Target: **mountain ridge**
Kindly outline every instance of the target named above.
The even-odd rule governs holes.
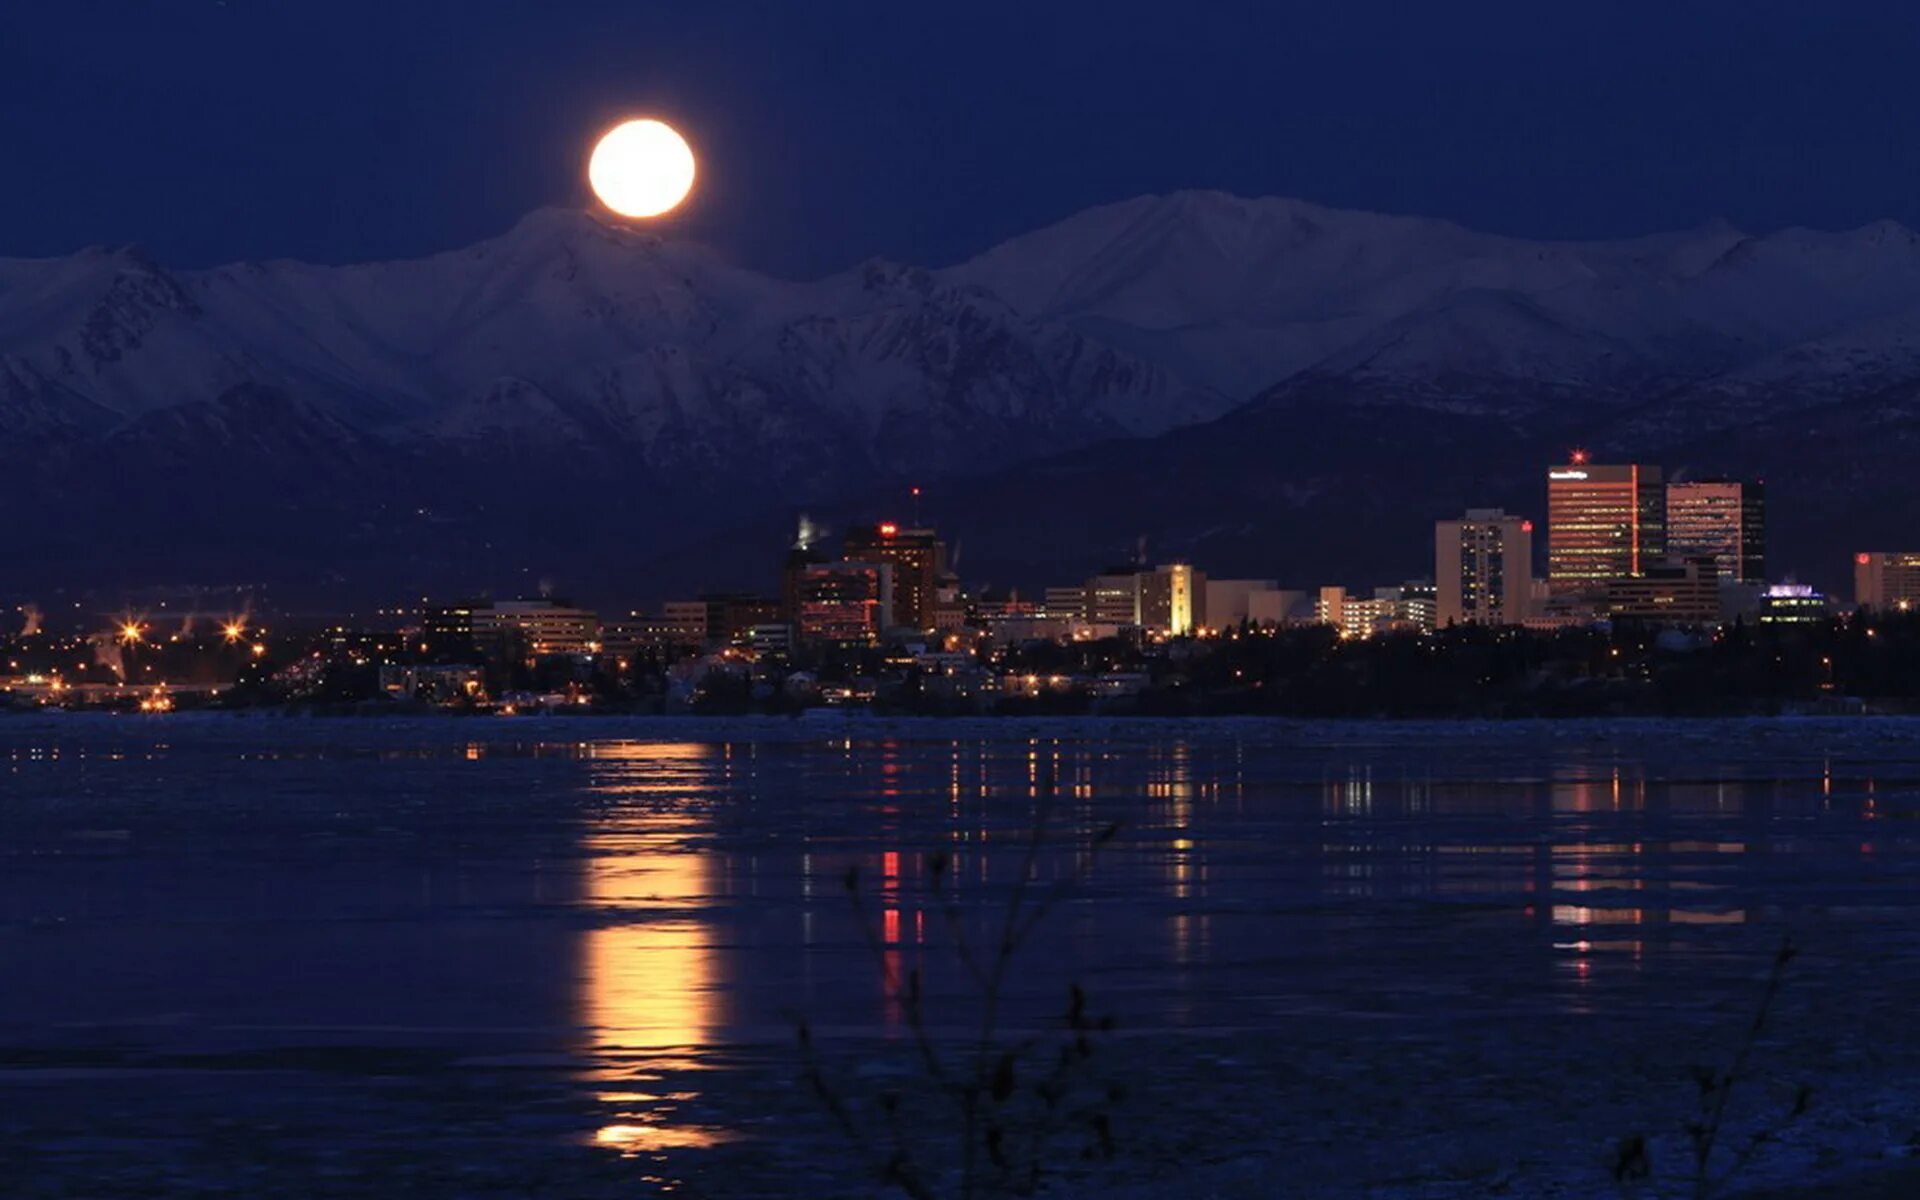
[[[1510,449],[1574,437],[1636,455],[1737,442],[1756,458],[1793,460],[1754,441],[1761,429],[1839,454],[1826,429],[1904,431],[1920,405],[1920,234],[1887,220],[1836,233],[1792,228],[1754,236],[1718,220],[1687,230],[1606,241],[1526,241],[1428,218],[1340,210],[1295,200],[1187,191],[1096,206],[941,269],[873,259],[815,281],[774,279],[701,247],[569,209],[537,209],[497,238],[415,259],[334,267],[279,260],[172,272],[135,247],[97,247],[56,259],[0,259],[0,461],[62,567],[131,586],[151,570],[214,571],[230,544],[173,513],[203,510],[173,496],[177,479],[258,507],[256,526],[315,541],[318,575],[394,570],[398,587],[561,567],[551,556],[577,554],[583,573],[644,559],[780,509],[850,503],[914,482],[948,481],[956,520],[1036,463],[1079,463],[1067,512],[1131,491],[1157,444],[1186,471],[1205,471],[1207,439],[1318,439],[1341,448],[1324,461],[1290,453],[1270,455],[1275,480],[1206,488],[1187,514],[1178,487],[1161,498],[1168,522],[1190,528],[1272,527],[1248,545],[1301,536],[1293,516],[1203,511],[1211,504],[1287,504],[1371,487],[1433,517],[1406,479],[1381,481],[1356,458],[1369,438],[1395,459],[1403,431],[1474,427]],[[87,479],[152,513],[134,555],[108,506],[74,498]],[[0,586],[45,587],[53,574],[31,563],[0,566]],[[1222,440],[1211,453],[1254,473],[1261,458]],[[273,479],[300,480],[298,507],[270,493]],[[349,555],[336,534],[366,536]]]

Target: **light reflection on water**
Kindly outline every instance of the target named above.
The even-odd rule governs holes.
[[[729,1135],[722,1127],[680,1116],[698,1092],[660,1093],[632,1087],[669,1071],[682,1089],[696,1086],[713,1048],[776,1029],[760,966],[719,927],[740,904],[739,855],[720,838],[799,822],[798,838],[752,853],[748,870],[771,881],[808,963],[798,991],[810,1016],[883,1037],[901,1035],[903,1018],[882,983],[917,966],[935,979],[943,930],[925,891],[924,853],[945,846],[959,892],[984,909],[1010,881],[1025,814],[1050,778],[1074,830],[1040,859],[1042,876],[1072,874],[1088,832],[1116,816],[1129,826],[1122,855],[1103,865],[1096,906],[1067,922],[1047,954],[1086,965],[1117,953],[1174,971],[1129,984],[1130,998],[1175,1025],[1217,1023],[1228,1006],[1219,972],[1248,954],[1248,905],[1305,906],[1364,942],[1373,906],[1419,899],[1503,910],[1520,919],[1518,944],[1502,933],[1489,942],[1501,955],[1538,955],[1549,1002],[1567,1012],[1598,1012],[1598,983],[1642,970],[1651,952],[1685,953],[1716,928],[1750,921],[1737,892],[1743,864],[1767,866],[1765,841],[1743,836],[1779,803],[1780,781],[1649,779],[1641,763],[1561,764],[1530,780],[1441,779],[1402,764],[1350,762],[1320,778],[1317,807],[1303,812],[1292,799],[1305,781],[1248,778],[1246,752],[1173,740],[1132,755],[1073,740],[1030,739],[1024,743],[840,741],[812,751],[710,743],[588,742],[567,750],[585,763],[594,810],[581,834],[583,898],[595,921],[582,935],[580,1020],[606,1118],[593,1140],[627,1154],[710,1147]],[[868,883],[879,966],[865,980],[839,877],[850,866]],[[1835,794],[1830,764],[1823,764],[1815,794],[1830,809]],[[1327,968],[1336,996],[1344,974],[1365,986],[1365,966]],[[1864,779],[1860,819],[1872,819],[1874,781]],[[1424,946],[1414,959],[1435,972],[1450,969]]]
[[[582,835],[583,905],[595,913],[596,924],[583,933],[579,1024],[589,1033],[589,1077],[600,1089],[595,1098],[607,1107],[608,1121],[593,1132],[594,1143],[628,1154],[711,1147],[726,1138],[725,1130],[679,1119],[677,1113],[698,1094],[622,1090],[629,1080],[699,1071],[725,1017],[714,931],[700,915],[716,898],[717,859],[687,842],[704,828],[698,814],[683,807],[615,805]],[[586,791],[598,800],[629,801],[653,797],[690,798],[730,766],[732,748],[712,745],[612,742],[580,746],[590,772]]]
[[[1056,780],[1062,829],[1035,863],[1043,882],[1087,869],[1091,831],[1122,823],[1086,889],[1049,920],[1015,982],[1018,1012],[1049,1013],[1066,979],[1082,980],[1134,1030],[1284,1033],[1298,1017],[1356,1013],[1423,1020],[1630,1012],[1647,985],[1751,951],[1801,914],[1913,926],[1910,893],[1885,886],[1913,860],[1916,767],[1902,749],[1865,763],[1808,747],[1790,762],[1704,749],[1666,760],[1633,742],[1555,746],[1505,734],[1480,747],[1443,728],[1422,740],[1265,743],[1228,734],[857,737],[697,741],[596,736],[342,744],[163,745],[52,739],[0,748],[0,831],[17,850],[0,871],[0,938],[43,991],[0,994],[0,1020],[133,1022],[183,1012],[192,1029],[334,1031],[429,1029],[455,1042],[498,1029],[556,1031],[592,1104],[577,1139],[622,1155],[666,1160],[747,1139],[753,1113],[729,1089],[738,1055],[791,1056],[790,1018],[802,1015],[838,1041],[901,1039],[903,1021],[881,981],[919,967],[943,1012],[965,991],[947,949],[946,914],[928,898],[927,852],[944,850],[966,933],[984,937],[1019,869],[1035,797]],[[306,985],[318,969],[290,958],[283,931],[255,921],[299,920],[302,944],[335,945],[344,964],[383,954],[337,997]],[[851,867],[862,881],[880,961],[872,961],[840,881]],[[122,982],[129,944],[157,962]]]

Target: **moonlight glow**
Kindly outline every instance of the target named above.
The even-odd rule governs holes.
[[[671,127],[657,120],[641,119],[619,124],[600,139],[591,156],[588,168],[589,183],[599,200],[616,214],[631,218],[648,218],[663,215],[678,206],[690,192],[695,178],[695,159],[686,141]]]

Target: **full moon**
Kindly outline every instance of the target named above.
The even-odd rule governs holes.
[[[658,217],[676,208],[690,192],[695,178],[695,160],[689,145],[673,128],[658,120],[641,119],[624,122],[606,133],[596,145],[589,160],[588,179],[598,199],[614,213],[631,218]]]

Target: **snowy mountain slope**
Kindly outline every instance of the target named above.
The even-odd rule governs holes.
[[[1008,242],[946,273],[997,293],[1027,315],[1063,323],[1244,398],[1291,379],[1352,375],[1370,392],[1404,383],[1409,396],[1432,395],[1441,380],[1448,409],[1471,407],[1476,381],[1496,390],[1495,408],[1511,410],[1531,387],[1633,405],[1656,393],[1701,383],[1858,327],[1906,317],[1920,302],[1920,236],[1888,221],[1837,234],[1791,229],[1755,238],[1718,222],[1691,231],[1611,242],[1536,242],[1476,233],[1445,221],[1338,211],[1286,199],[1244,200],[1214,193],[1184,193],[1105,206]]]
[[[880,265],[814,284],[791,284],[729,266],[704,251],[607,224],[578,212],[536,212],[500,239],[418,261],[337,268],[269,262],[170,275],[134,252],[94,251],[66,261],[0,263],[0,400],[20,428],[46,426],[57,399],[85,426],[214,397],[243,382],[281,388],[368,430],[469,437],[544,424],[542,408],[515,414],[501,397],[545,397],[585,434],[636,440],[645,459],[664,460],[651,435],[706,422],[703,403],[790,409],[880,453],[879,430],[928,418],[945,436],[925,463],[917,461],[911,436],[896,437],[886,453],[904,470],[953,463],[970,466],[1106,436],[1155,431],[1224,410],[1227,400],[1071,332],[1025,320],[994,300],[917,271]],[[741,410],[722,423],[785,434],[788,415]],[[485,421],[466,410],[475,404],[493,411]]]
[[[207,522],[310,541],[361,570],[527,571],[552,554],[621,563],[773,510],[943,480],[954,507],[1018,530],[1022,505],[1055,503],[1065,532],[1104,496],[1115,537],[1138,518],[1204,550],[1225,529],[1246,554],[1280,543],[1328,554],[1342,515],[1424,513],[1483,478],[1496,503],[1525,496],[1538,456],[1569,440],[1733,471],[1764,459],[1785,479],[1811,472],[1868,429],[1903,447],[1920,424],[1920,235],[1888,222],[1849,231],[1746,234],[1724,224],[1608,243],[1538,242],[1474,232],[1445,221],[1336,210],[1295,201],[1184,192],[1095,208],[941,271],[877,260],[811,283],[772,279],[694,247],[568,210],[544,210],[480,245],[416,260],[338,267],[275,261],[171,272],[136,250],[93,249],[58,260],[0,260],[0,461],[50,560],[218,564],[232,540]],[[1517,467],[1461,448],[1499,446],[1528,459]],[[1443,444],[1451,465],[1381,471],[1379,463],[1421,464]],[[1894,473],[1903,459],[1878,453],[1864,472]],[[1876,497],[1902,495],[1892,476],[1867,481]],[[1769,438],[1812,449],[1798,456],[1766,449]],[[130,507],[150,520],[123,530]]]

